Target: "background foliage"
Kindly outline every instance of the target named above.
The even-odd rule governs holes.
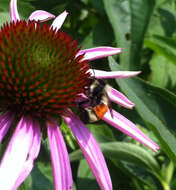
[[[138,77],[130,79],[119,79],[115,81],[107,81],[115,87],[119,89],[129,97],[136,105],[134,110],[129,110],[113,105],[113,107],[137,124],[139,128],[154,140],[161,146],[161,150],[156,154],[109,126],[103,122],[99,122],[88,126],[100,145],[107,160],[108,167],[111,175],[114,189],[127,190],[172,190],[176,189],[176,174],[175,170],[176,162],[176,122],[175,118],[176,108],[176,34],[176,0],[48,0],[18,0],[18,7],[21,17],[27,19],[31,12],[38,9],[45,10],[57,15],[66,9],[69,13],[68,17],[62,28],[65,31],[78,41],[82,48],[87,48],[108,45],[106,46],[122,47],[123,53],[119,56],[115,56],[108,59],[98,60],[91,64],[93,68],[109,70],[141,70],[142,74]],[[75,187],[78,190],[84,190],[88,187],[93,190],[98,190],[99,188],[73,137],[63,123],[62,128],[69,149]],[[39,158],[35,163],[35,167],[32,173],[20,188],[24,190],[48,190],[53,189],[50,158],[48,144],[46,140],[43,143]],[[10,20],[9,13],[9,0],[0,0],[0,26],[5,22]]]

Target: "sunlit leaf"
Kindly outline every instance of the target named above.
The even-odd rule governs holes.
[[[129,163],[131,163],[137,166],[139,166],[149,170],[158,171],[159,169],[159,167],[155,159],[154,159],[152,155],[142,148],[136,145],[130,143],[118,142],[109,142],[107,143],[100,143],[100,146],[105,156],[106,157],[110,159],[115,159],[128,162]],[[78,150],[70,154],[70,157],[71,161],[79,160],[83,158],[82,153],[80,150]]]
[[[153,84],[163,88],[166,88],[172,91],[172,92],[176,92],[176,65],[169,63],[169,60],[160,54],[155,53],[154,55],[153,53],[152,59],[150,61],[150,67],[152,71],[152,73],[150,79]]]
[[[158,35],[154,35],[148,39],[145,40],[145,45],[153,50],[159,54],[160,54],[166,57],[171,63],[176,64],[176,39],[168,37],[160,36]]]
[[[176,127],[175,117],[176,109],[176,96],[173,94],[165,90],[151,85],[143,81],[136,78],[131,79],[118,79],[117,81],[120,87],[125,93],[136,105],[135,107],[139,114],[145,122],[155,134],[160,141],[161,147],[173,161],[176,161],[176,139],[174,135]],[[119,70],[120,68],[113,58],[109,58],[109,64],[112,70]]]
[[[77,177],[78,189],[81,190],[85,190],[85,187],[88,187],[88,189],[99,190],[99,187],[90,169],[89,165],[88,165],[86,160],[84,159],[82,160],[81,160],[79,165],[78,172],[78,179]]]
[[[123,68],[128,69],[129,69],[130,65],[130,56],[129,52],[130,42],[128,39],[128,37],[130,34],[130,17],[129,2],[126,0],[122,1],[112,0],[104,0],[105,9],[108,16],[110,22],[114,31],[115,38],[117,43],[117,46],[122,48],[123,49],[123,53],[120,56],[121,64]]]
[[[143,44],[144,36],[146,31],[153,11],[154,5],[154,0],[130,0],[131,18],[131,45],[130,58],[131,66],[130,64],[130,69],[139,69],[140,67],[140,61],[141,51]]]

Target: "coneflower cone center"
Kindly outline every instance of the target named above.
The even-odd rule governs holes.
[[[76,41],[72,41],[71,37],[60,31],[56,32],[47,25],[40,25],[40,23],[20,21],[16,23],[5,24],[0,30],[0,106],[1,109],[11,109],[23,113],[29,113],[38,116],[49,115],[61,113],[63,109],[71,107],[75,105],[75,99],[77,98],[78,94],[84,92],[85,86],[88,86],[88,79],[90,76],[88,72],[89,66],[87,61],[83,61],[83,56],[76,56],[79,50]]]

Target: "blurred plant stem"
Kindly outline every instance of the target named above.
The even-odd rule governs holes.
[[[174,164],[171,160],[168,165],[164,165],[162,169],[163,172],[161,174],[155,173],[154,174],[158,179],[162,185],[164,190],[170,190],[170,184],[173,176],[174,170]]]
[[[163,188],[163,190],[170,190],[170,186],[168,182],[164,179],[163,178],[163,177],[155,173],[154,174],[160,182]]]
[[[174,170],[174,164],[171,160],[168,166],[167,165],[165,177],[167,183],[170,184],[173,176]]]
[[[170,188],[169,184],[164,181],[162,181],[163,189],[166,190],[170,190]]]

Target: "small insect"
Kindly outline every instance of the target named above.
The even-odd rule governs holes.
[[[86,91],[85,93],[88,98],[88,100],[83,101],[79,103],[81,121],[82,119],[84,122],[93,123],[97,121],[102,119],[104,115],[108,110],[109,107],[111,112],[111,106],[110,101],[108,96],[108,92],[109,86],[101,79],[97,79],[93,77],[91,77],[90,80],[90,84],[85,91]],[[112,111],[111,114],[112,116]],[[87,105],[89,106],[86,106]]]

